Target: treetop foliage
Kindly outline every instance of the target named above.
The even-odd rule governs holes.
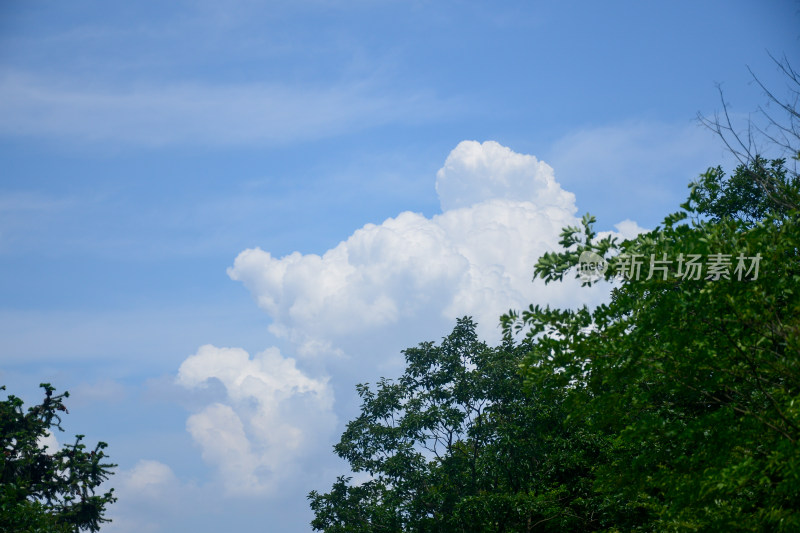
[[[23,410],[23,400],[12,395],[0,403],[0,446],[2,450],[0,457],[0,531],[37,533],[46,532],[99,531],[101,523],[109,521],[103,517],[107,505],[116,501],[112,489],[97,495],[95,490],[112,474],[111,469],[117,465],[107,462],[106,443],[100,441],[90,450],[83,442],[84,435],[76,435],[74,442],[53,451],[43,443],[52,430],[63,431],[61,415],[69,413],[63,402],[69,393],[55,394],[55,388],[43,382],[44,396],[42,403]]]
[[[610,303],[591,310],[565,311],[533,306],[522,313],[511,311],[502,319],[507,338],[524,331],[533,346],[523,366],[527,385],[533,390],[546,386],[557,376],[560,386],[567,389],[571,414],[616,442],[611,461],[596,470],[595,489],[624,506],[638,508],[647,518],[643,525],[648,530],[681,529],[744,531],[759,529],[790,531],[800,528],[800,395],[800,224],[795,180],[782,190],[778,203],[749,187],[745,177],[754,172],[762,173],[762,182],[783,180],[787,174],[781,159],[767,163],[758,157],[746,168],[740,167],[732,180],[720,180],[721,174],[711,170],[693,187],[688,203],[653,231],[626,242],[593,242],[592,219],[586,217],[582,236],[575,227],[565,230],[564,240],[571,248],[544,257],[536,264],[536,273],[549,282],[562,279],[584,250],[606,255],[610,265],[604,277],[617,282]],[[658,258],[695,255],[705,257],[720,253],[732,258],[761,256],[759,277],[688,280],[679,276],[677,263],[649,279],[618,279],[616,267],[627,257]]]
[[[375,531],[518,531],[533,527],[541,531],[588,531],[596,527],[589,506],[590,486],[573,481],[587,475],[596,457],[603,453],[603,443],[580,428],[563,424],[566,417],[556,393],[541,397],[526,393],[518,368],[529,347],[525,343],[491,348],[477,339],[474,322],[465,316],[439,345],[428,342],[404,351],[408,368],[398,380],[381,380],[374,390],[365,384],[357,386],[362,402],[361,416],[350,422],[335,451],[350,462],[353,472],[364,475],[363,483],[353,483],[353,477],[339,476],[330,493],[321,494],[313,490],[309,497],[316,517],[312,524],[315,529],[332,532]]]

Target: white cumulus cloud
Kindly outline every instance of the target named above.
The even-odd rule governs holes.
[[[44,436],[40,436],[37,440],[37,445],[41,450],[46,448],[48,452],[53,453],[57,452],[60,448],[60,444],[54,434],[49,430],[47,430]]]
[[[181,365],[177,383],[194,388],[216,379],[224,386],[225,398],[190,416],[186,427],[202,448],[204,460],[216,466],[229,492],[267,490],[294,465],[304,461],[323,447],[329,449],[334,424],[333,389],[337,395],[336,413],[349,419],[356,400],[352,385],[400,373],[401,349],[448,334],[459,316],[470,315],[479,323],[480,333],[489,343],[499,341],[499,315],[535,303],[569,306],[599,303],[608,296],[608,286],[581,288],[578,279],[548,285],[531,279],[536,260],[547,251],[559,250],[559,234],[564,226],[577,225],[575,196],[561,188],[551,167],[532,156],[517,153],[495,142],[462,141],[450,154],[435,179],[443,213],[431,217],[404,211],[380,224],[367,224],[321,255],[294,253],[279,258],[258,247],[242,251],[228,270],[230,278],[241,281],[272,320],[270,331],[281,339],[296,359],[286,358],[274,347],[252,358],[242,349],[205,346]],[[619,234],[640,231],[635,223],[627,220],[618,226]]]
[[[156,460],[141,460],[129,471],[122,472],[122,484],[123,490],[129,490],[141,494],[151,494],[154,492],[161,492],[163,488],[170,486],[176,482],[175,475],[169,466]]]
[[[532,156],[517,153],[493,141],[463,141],[450,154],[435,181],[443,212],[430,218],[406,211],[377,225],[369,223],[323,255],[294,253],[280,258],[256,247],[242,252],[228,271],[231,278],[243,282],[263,309],[273,318],[271,331],[296,343],[299,355],[341,353],[358,357],[357,350],[372,351],[368,337],[384,342],[389,328],[408,332],[402,342],[411,343],[426,339],[418,336],[420,331],[434,331],[440,337],[457,316],[472,315],[482,326],[482,333],[490,340],[498,339],[498,317],[510,308],[526,306],[535,301],[566,305],[599,301],[600,292],[579,288],[577,283],[548,285],[531,281],[535,261],[541,254],[558,248],[558,234],[564,226],[577,224],[575,196],[560,187],[550,166]]]
[[[290,473],[295,461],[309,446],[311,437],[330,429],[335,421],[332,412],[333,395],[325,380],[309,378],[297,368],[293,359],[283,357],[276,348],[271,348],[251,358],[246,351],[236,348],[222,348],[206,345],[184,361],[179,370],[177,382],[188,388],[205,386],[209,380],[216,379],[224,386],[226,394],[224,402],[217,402],[190,416],[186,428],[201,447],[204,460],[217,467],[225,487],[229,492],[251,494],[273,489],[276,483]]]
[[[437,174],[436,188],[443,211],[471,206],[489,199],[502,199],[516,201],[529,201],[540,207],[552,207],[571,212],[575,211],[575,195],[562,189],[555,179],[553,168],[533,155],[520,154],[494,141],[487,141],[481,144],[475,141],[462,141],[450,154]]]

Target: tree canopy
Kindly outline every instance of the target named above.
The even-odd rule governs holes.
[[[606,279],[618,281],[610,303],[591,310],[566,311],[532,306],[523,313],[511,312],[503,318],[506,335],[524,332],[533,346],[524,363],[525,382],[533,390],[550,386],[554,378],[567,393],[570,413],[615,443],[608,463],[598,466],[594,489],[613,503],[613,509],[636,509],[646,530],[800,530],[800,336],[800,216],[796,188],[783,188],[781,201],[772,205],[759,195],[739,197],[740,203],[727,202],[741,189],[741,177],[760,171],[765,181],[787,176],[781,159],[766,165],[758,158],[746,167],[739,167],[732,180],[720,181],[717,172],[706,173],[693,187],[688,201],[653,231],[626,242],[595,241],[591,217],[584,218],[584,229],[566,228],[564,236],[565,251],[545,255],[536,266],[536,274],[549,281],[560,280],[586,251],[607,258]]]
[[[326,531],[632,531],[694,530],[703,531],[800,530],[800,229],[797,174],[786,170],[784,160],[755,159],[728,176],[713,168],[692,185],[688,201],[654,230],[623,242],[596,236],[593,217],[585,216],[582,227],[564,228],[561,251],[543,255],[534,272],[548,282],[561,281],[589,254],[606,270],[577,271],[587,285],[605,279],[613,284],[610,302],[592,309],[555,309],[534,305],[521,312],[512,310],[501,318],[505,341],[492,348],[477,339],[472,321],[464,317],[440,345],[425,343],[405,351],[407,369],[398,380],[381,380],[374,389],[360,384],[361,416],[350,422],[335,450],[361,479],[340,476],[329,493],[310,493],[314,529]],[[756,172],[760,183],[774,183],[778,199],[747,181]]]
[[[84,435],[76,435],[75,440],[54,450],[44,443],[52,430],[63,431],[61,415],[68,412],[63,402],[69,393],[55,394],[55,388],[48,384],[41,384],[45,396],[42,403],[23,410],[23,400],[12,395],[0,403],[0,444],[2,451],[0,458],[0,531],[20,533],[54,533],[86,530],[94,532],[99,531],[101,524],[110,521],[104,517],[107,506],[116,500],[111,489],[101,494],[95,493],[99,486],[109,478],[115,465],[107,462],[106,443],[98,442],[94,448],[87,448],[83,441]]]
[[[329,494],[311,493],[309,497],[316,515],[313,528],[330,532],[375,531],[524,531],[531,528],[542,531],[588,531],[596,528],[591,499],[591,484],[586,481],[598,457],[604,453],[603,443],[577,426],[566,423],[566,414],[555,390],[546,396],[526,393],[518,367],[531,346],[526,343],[508,343],[493,349],[477,339],[474,322],[465,316],[439,345],[428,342],[404,351],[408,368],[398,380],[380,380],[375,390],[363,384],[357,388],[362,401],[362,414],[350,423],[335,451],[350,462],[353,471],[366,476],[363,483],[354,484],[351,477],[339,477]]]

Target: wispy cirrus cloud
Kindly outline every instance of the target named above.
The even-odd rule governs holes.
[[[278,145],[301,140],[315,139],[391,123],[401,124],[427,121],[454,112],[458,106],[454,100],[443,100],[427,92],[394,92],[368,80],[357,80],[330,85],[297,87],[274,83],[232,84],[228,85],[185,82],[131,84],[124,87],[103,87],[13,71],[0,72],[0,135],[7,137],[38,137],[62,139],[71,142],[109,142],[153,146],[179,144],[220,145]]]

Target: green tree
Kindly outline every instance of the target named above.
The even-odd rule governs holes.
[[[536,265],[536,274],[549,282],[560,280],[577,264],[582,253],[591,252],[607,259],[606,279],[617,281],[610,303],[594,309],[558,310],[533,306],[521,313],[512,311],[502,318],[507,338],[523,331],[533,346],[524,363],[527,386],[533,390],[554,386],[567,392],[568,410],[595,431],[614,441],[611,460],[596,468],[595,492],[610,501],[611,523],[621,530],[633,529],[613,514],[625,510],[640,517],[639,530],[751,531],[755,530],[800,531],[800,241],[800,213],[796,186],[783,187],[775,203],[750,187],[746,179],[720,180],[715,172],[702,176],[681,211],[667,217],[660,228],[620,244],[609,238],[598,241],[592,227],[593,217],[585,217],[583,228],[566,228],[562,236],[563,251],[544,255]],[[766,163],[759,158],[738,169],[735,177],[760,173],[759,184],[785,175],[782,159]],[[699,277],[689,270],[692,259],[705,269]]]
[[[22,400],[12,395],[0,403],[0,444],[2,451],[0,458],[0,531],[36,533],[42,532],[99,531],[101,523],[109,521],[103,516],[107,506],[116,500],[111,489],[98,495],[95,490],[112,474],[111,469],[117,465],[106,462],[106,443],[100,442],[91,450],[82,443],[83,435],[77,435],[73,443],[64,445],[58,450],[51,450],[42,443],[52,429],[63,431],[61,414],[68,412],[63,400],[68,397],[68,392],[56,396],[54,387],[42,383],[45,395],[41,404],[30,407],[25,413]]]
[[[592,531],[601,526],[599,509],[604,505],[591,497],[592,471],[605,452],[606,443],[580,426],[568,422],[559,391],[550,389],[543,395],[525,394],[518,367],[529,345],[507,343],[495,349],[478,340],[472,320],[460,319],[452,333],[438,345],[428,342],[404,351],[408,368],[397,381],[381,380],[374,391],[366,385],[357,386],[362,402],[361,415],[349,423],[335,452],[350,463],[352,471],[369,477],[362,484],[354,484],[351,477],[339,477],[329,493],[310,492],[314,529],[331,532],[412,531],[506,532],[523,531]]]
[[[698,114],[699,122],[717,135],[728,150],[739,162],[734,180],[738,186],[730,189],[735,195],[721,201],[716,207],[724,209],[747,203],[756,211],[767,205],[771,207],[779,206],[785,210],[792,210],[792,193],[785,188],[792,181],[796,194],[798,176],[797,165],[800,160],[800,112],[797,107],[800,102],[800,73],[793,69],[787,58],[778,59],[769,55],[783,75],[786,92],[781,94],[768,88],[751,70],[750,73],[755,83],[763,92],[766,98],[766,104],[759,107],[756,113],[742,126],[735,125],[731,118],[721,87],[718,87],[723,111],[710,117]],[[774,172],[765,171],[764,163],[769,164],[771,160],[764,157],[766,151],[772,152],[773,159],[783,161],[780,165],[783,176],[776,176]],[[709,193],[714,196],[713,182],[718,180],[711,177]],[[721,169],[717,168],[708,171],[722,177]],[[784,168],[787,161],[792,164],[791,168]],[[786,180],[787,171],[791,178]]]
[[[691,200],[697,213],[703,214],[715,222],[720,222],[726,218],[740,220],[747,226],[751,227],[771,214],[776,221],[786,217],[791,210],[797,207],[792,198],[796,199],[800,190],[800,176],[796,173],[788,171],[783,159],[767,160],[756,154],[749,163],[739,165],[732,176],[726,176],[721,167],[709,169],[693,186]]]

